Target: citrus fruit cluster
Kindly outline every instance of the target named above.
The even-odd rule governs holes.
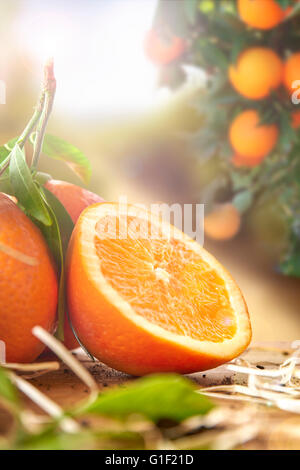
[[[293,83],[300,78],[300,52],[294,52],[285,60],[275,51],[268,47],[247,47],[238,56],[235,64],[231,64],[228,70],[228,76],[232,86],[240,95],[250,101],[262,100],[267,98],[283,84],[287,94],[292,95],[294,88]],[[229,131],[229,137],[234,153],[231,161],[234,166],[253,168],[260,164],[270,154],[277,144],[280,133],[277,123],[261,124],[259,113],[256,109],[249,108],[239,113],[230,124]],[[250,27],[261,30],[270,30],[279,26],[291,11],[291,7],[284,9],[274,0],[238,0],[238,12],[242,21]],[[291,115],[291,126],[296,130],[300,125],[300,111],[293,111]],[[234,236],[239,230],[234,230],[234,225],[227,218],[227,224],[231,229]],[[214,239],[227,237],[219,237],[212,234],[208,228],[205,232]],[[214,215],[210,215],[207,219],[206,228],[210,218]],[[215,226],[216,232],[222,227]]]
[[[294,90],[293,83],[300,78],[300,51],[292,54],[285,60],[276,53],[273,49],[265,47],[249,47],[240,53],[235,64],[230,66],[228,72],[230,82],[237,92],[249,100],[261,100],[267,98],[283,84],[288,94],[292,94]],[[252,167],[260,164],[263,160],[275,147],[279,136],[279,129],[276,124],[266,125],[261,125],[259,115],[256,110],[251,109],[244,111],[235,118],[230,127],[229,135],[232,146],[236,153],[232,161],[234,165],[243,165]],[[262,30],[270,30],[277,27],[289,14],[291,7],[282,9],[276,0],[238,0],[238,11],[241,19],[249,26]],[[291,116],[292,126],[297,127],[299,113],[295,111]]]
[[[232,85],[236,91],[249,100],[260,100],[269,97],[272,92],[277,89],[280,85],[284,84],[288,93],[292,94],[294,90],[293,85],[300,78],[300,52],[292,54],[284,63],[278,55],[271,49],[259,47],[255,48],[249,48],[241,53],[235,65],[231,65],[229,69],[229,78]],[[233,158],[233,164],[249,166],[251,167],[260,164],[263,160],[275,147],[279,136],[279,129],[276,124],[266,125],[261,125],[258,112],[254,109],[248,109],[239,114],[231,124],[229,134],[231,144],[237,155]],[[295,111],[291,116],[293,127],[298,128],[299,111]]]
[[[187,64],[206,71],[207,86],[196,89],[190,104],[202,118],[201,127],[190,137],[192,152],[197,148],[197,168],[202,158],[206,166],[208,157],[223,176],[223,187],[217,180],[200,189],[199,199],[206,202],[208,212],[205,222],[206,235],[216,240],[227,240],[235,236],[241,228],[241,217],[255,202],[265,189],[261,187],[278,178],[275,174],[283,164],[283,158],[293,158],[296,150],[300,125],[300,113],[292,99],[298,87],[300,95],[299,0],[185,0],[172,6],[160,0],[153,24],[153,30],[159,30],[162,36],[165,30],[182,40],[185,46],[170,62],[156,61],[161,67],[162,84],[177,88],[184,83],[185,75],[180,73]],[[227,194],[229,199],[224,201],[218,194]],[[221,181],[220,174],[215,177]]]

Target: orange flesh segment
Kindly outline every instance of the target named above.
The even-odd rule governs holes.
[[[209,341],[217,343],[234,337],[236,332],[236,318],[231,306],[229,297],[224,281],[209,264],[202,259],[200,255],[189,248],[183,241],[173,238],[143,238],[135,239],[129,236],[124,239],[110,237],[109,227],[116,227],[118,232],[118,221],[115,216],[107,216],[97,222],[95,244],[102,274],[119,295],[131,305],[135,312],[153,324],[157,325],[172,333],[189,337],[201,341]],[[127,217],[128,226],[132,222],[138,224],[143,222],[136,217]],[[106,223],[107,235],[103,238],[103,227]]]

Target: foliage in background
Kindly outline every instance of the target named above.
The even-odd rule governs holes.
[[[210,208],[217,202],[232,201],[242,215],[247,216],[271,201],[281,217],[287,240],[284,244],[284,251],[280,253],[279,268],[282,273],[300,277],[300,129],[292,128],[292,113],[299,109],[291,101],[291,96],[282,86],[273,92],[265,99],[257,101],[246,99],[233,88],[228,77],[229,66],[236,63],[240,53],[248,48],[260,46],[272,49],[284,60],[291,54],[300,51],[300,5],[293,0],[275,0],[283,8],[292,7],[289,14],[281,24],[271,30],[260,30],[250,27],[239,18],[236,0],[197,0],[169,1],[159,0],[158,7],[153,26],[162,36],[171,34],[184,38],[186,45],[185,52],[175,60],[161,66],[161,78],[160,83],[176,89],[186,80],[183,66],[189,65],[206,71],[207,85],[205,89],[201,88],[189,105],[205,119],[200,128],[187,136],[188,142],[194,150],[200,174],[200,190],[199,199]],[[232,161],[234,153],[229,141],[229,129],[234,118],[245,109],[257,109],[262,124],[275,123],[279,129],[279,137],[276,146],[260,164],[252,168],[235,166]]]

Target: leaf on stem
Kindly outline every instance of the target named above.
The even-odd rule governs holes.
[[[47,226],[43,224],[37,223],[45,238],[50,250],[52,253],[60,274],[59,275],[58,307],[58,328],[56,334],[59,339],[62,340],[64,339],[64,314],[65,310],[64,267],[64,253],[60,229],[58,221],[56,215],[54,211],[45,198],[44,202],[48,210],[48,213],[51,218],[51,225]],[[43,190],[38,185],[41,195]]]
[[[42,150],[43,154],[51,158],[63,161],[69,166],[72,170],[84,183],[88,183],[90,179],[91,173],[91,166],[89,161],[83,153],[77,148],[71,144],[60,138],[52,135],[46,134],[44,140]],[[31,138],[31,143],[34,139],[34,134]]]
[[[56,217],[61,237],[63,253],[64,254],[66,253],[69,242],[72,232],[74,228],[74,224],[69,214],[61,203],[56,197],[56,196],[44,187],[42,189],[46,198],[48,204],[52,209]]]
[[[33,218],[45,226],[50,226],[52,222],[51,218],[38,188],[34,181],[29,168],[26,162],[24,154],[17,143],[11,152],[10,157],[9,176],[11,185],[14,191],[14,194],[27,213]]]

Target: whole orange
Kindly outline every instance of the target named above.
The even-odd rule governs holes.
[[[286,13],[280,6],[276,0],[238,0],[238,11],[241,19],[248,25],[254,28],[264,30],[268,30],[273,28],[279,25],[285,17]]]
[[[239,231],[241,224],[241,217],[238,211],[234,205],[230,203],[224,203],[216,206],[212,212],[205,216],[204,225],[204,230],[206,235],[210,238],[216,240],[228,240],[236,236]]]
[[[45,187],[54,194],[61,203],[65,208],[69,214],[73,222],[76,223],[81,213],[84,209],[90,205],[101,202],[104,202],[104,199],[94,193],[76,185],[63,181],[51,179],[45,183]]]
[[[54,330],[56,319],[58,284],[54,265],[46,243],[39,230],[31,221],[18,207],[15,203],[2,193],[0,193],[0,327],[0,340],[5,341],[6,351],[6,361],[11,362],[33,362],[44,349],[43,344],[32,335],[32,328],[37,324],[50,332]]]
[[[158,32],[152,29],[147,33],[145,40],[144,46],[146,55],[154,64],[159,65],[166,65],[172,62],[182,55],[185,50],[185,41],[181,38],[175,35],[169,35],[169,37],[162,37]]]
[[[249,99],[258,100],[265,98],[274,90],[280,86],[283,76],[283,65],[280,58],[272,49],[261,47],[256,47],[252,48],[249,48],[242,52],[238,58],[236,65],[231,65],[228,72],[230,80],[233,86],[240,94]]]
[[[293,83],[300,80],[300,52],[298,52],[293,54],[289,57],[285,63],[284,68],[284,83],[286,87],[289,92],[294,93],[292,92],[296,90],[293,87]]]
[[[90,205],[105,201],[101,197],[96,194],[76,185],[63,181],[51,179],[45,185],[46,188],[53,193],[66,209],[74,223],[76,223],[82,211]],[[65,315],[64,328],[64,344],[69,349],[76,349],[79,345],[72,331],[67,315]]]
[[[242,112],[234,119],[230,126],[229,133],[230,142],[236,153],[243,155],[246,157],[258,158],[262,158],[268,155],[276,145],[278,138],[279,131],[277,125],[273,124],[268,124],[260,125],[260,120],[258,112],[255,110],[250,109]]]

